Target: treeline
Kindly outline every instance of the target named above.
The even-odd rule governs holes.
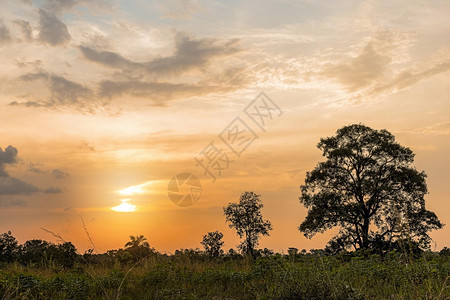
[[[335,254],[323,249],[300,250],[296,248],[289,248],[286,253],[281,254],[267,248],[253,250],[253,257],[245,252],[239,251],[231,248],[226,253],[219,247],[211,251],[211,245],[203,242],[203,250],[198,249],[180,249],[171,254],[161,253],[149,245],[144,236],[130,236],[130,240],[126,243],[123,249],[111,250],[101,253],[97,253],[91,248],[81,255],[71,242],[62,242],[58,244],[35,238],[20,245],[11,232],[0,234],[0,263],[15,263],[38,268],[56,268],[69,269],[77,265],[100,265],[107,267],[118,265],[132,265],[149,258],[163,261],[172,259],[177,260],[185,260],[201,262],[208,261],[228,261],[248,259],[255,260],[260,258],[276,256],[297,259],[312,257],[337,256]],[[422,251],[417,248],[412,249],[404,246],[409,244],[405,240],[405,245],[393,250],[387,254],[395,252],[406,257],[418,258],[424,253],[431,253],[431,251]],[[343,252],[338,256],[344,259],[354,257],[380,254],[373,250],[361,250],[350,252]],[[439,256],[450,256],[450,249],[446,247],[439,252]],[[217,242],[216,238],[213,243]]]

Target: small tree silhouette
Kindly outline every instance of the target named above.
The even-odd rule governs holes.
[[[224,213],[227,222],[230,222],[229,227],[231,228],[235,228],[239,237],[244,239],[239,247],[243,252],[255,257],[255,249],[258,245],[258,241],[261,235],[269,235],[269,231],[272,230],[272,226],[269,220],[263,220],[261,209],[263,206],[259,195],[253,192],[247,191],[241,194],[239,203],[229,203],[229,205],[224,208]]]
[[[125,245],[125,251],[129,252],[131,254],[135,261],[139,260],[145,257],[154,251],[151,249],[149,243],[148,243],[146,238],[142,235],[135,235],[137,236],[130,235],[130,241],[128,241]]]
[[[131,235],[129,236],[130,240],[125,245],[125,247],[126,249],[144,247],[148,248],[150,247],[148,241],[147,243],[147,238],[146,238],[142,235],[137,235],[135,236]]]
[[[11,233],[11,231],[6,232],[8,233],[4,233],[0,235],[0,261],[7,262],[12,262],[16,258],[19,249],[17,240],[15,238]]]
[[[205,236],[204,234],[203,239],[201,242],[207,254],[212,257],[218,257],[222,255],[224,251],[221,249],[224,243],[222,240],[223,236],[222,232],[216,231],[214,232],[208,232]]]

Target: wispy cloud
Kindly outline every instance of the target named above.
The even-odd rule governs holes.
[[[20,102],[14,101],[9,104],[12,105],[21,105],[29,107],[36,107],[57,108],[63,106],[67,106],[86,110],[91,110],[92,104],[94,103],[85,102],[92,98],[93,92],[87,87],[73,81],[66,79],[64,76],[50,73],[46,71],[41,70],[34,73],[28,73],[20,76],[20,79],[25,82],[30,82],[39,81],[45,84],[49,95],[38,101],[32,100],[24,102]]]
[[[71,175],[70,174],[59,169],[53,169],[52,172],[52,176],[57,179],[62,179],[67,177]]]
[[[144,72],[156,75],[179,75],[189,70],[203,68],[214,59],[227,56],[232,55],[240,51],[239,40],[236,39],[225,41],[217,39],[194,39],[184,33],[179,33],[175,35],[175,51],[173,55],[153,59],[146,62],[136,62],[126,58],[119,54],[111,51],[98,51],[86,46],[80,46],[80,50],[86,59],[107,67],[119,69],[126,71]]]

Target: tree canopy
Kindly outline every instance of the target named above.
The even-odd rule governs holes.
[[[415,156],[410,149],[397,143],[394,136],[386,130],[375,130],[361,124],[353,124],[339,129],[334,136],[321,139],[318,146],[326,160],[319,163],[314,169],[306,174],[305,184],[300,187],[301,191],[300,201],[308,210],[307,217],[298,228],[308,239],[316,234],[335,227],[340,229],[339,233],[329,242],[328,247],[339,249],[351,248],[364,249],[375,247],[388,248],[397,240],[407,239],[423,248],[429,247],[430,241],[429,231],[443,226],[435,214],[425,208],[425,196],[428,192],[426,182],[426,173],[417,171],[412,165]]]
[[[218,257],[222,255],[223,253],[222,247],[224,243],[222,240],[223,236],[222,232],[217,231],[213,231],[215,232],[209,232],[205,235],[204,235],[202,240],[201,243],[203,246],[207,254],[212,257]]]
[[[259,243],[259,238],[263,235],[268,235],[272,228],[270,221],[263,219],[261,211],[263,205],[259,195],[253,192],[246,192],[242,193],[240,197],[239,203],[229,203],[228,206],[224,207],[224,213],[227,222],[230,222],[229,227],[235,229],[240,238],[244,239],[239,247],[245,253],[250,254],[253,258],[255,255],[254,251]]]

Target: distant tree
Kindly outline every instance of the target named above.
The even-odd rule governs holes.
[[[11,231],[6,232],[8,233],[4,233],[0,235],[0,261],[7,262],[11,262],[15,260],[17,256],[19,248],[18,243],[14,236],[11,233]]]
[[[438,253],[442,256],[450,256],[450,248],[445,247]]]
[[[426,210],[424,197],[427,193],[426,173],[417,171],[412,165],[415,156],[410,149],[397,143],[393,135],[385,130],[375,130],[363,125],[354,124],[339,129],[335,136],[321,139],[318,148],[322,150],[327,160],[319,163],[313,171],[307,173],[305,183],[301,188],[300,202],[308,208],[308,215],[298,229],[309,239],[316,234],[334,227],[339,227],[341,232],[329,242],[329,248],[335,251],[340,248],[366,249],[373,247],[389,248],[398,239],[407,238],[418,243],[423,248],[427,248],[431,240],[428,234],[429,230],[442,228],[442,224],[433,212]]]
[[[128,241],[125,245],[125,251],[129,252],[133,257],[135,261],[138,260],[142,259],[155,251],[151,248],[146,238],[142,235],[140,235],[134,236],[130,235],[130,241]]]
[[[295,256],[299,253],[298,248],[293,247],[289,247],[287,251],[289,256]]]
[[[135,236],[131,235],[129,236],[130,240],[125,244],[125,248],[130,249],[128,248],[133,248],[144,247],[149,248],[149,245],[146,238],[142,235],[139,235]]]
[[[227,222],[230,222],[229,227],[235,229],[239,237],[243,239],[239,247],[243,252],[255,257],[254,249],[258,246],[260,235],[269,235],[269,231],[272,230],[272,226],[269,220],[263,220],[261,209],[263,206],[259,195],[253,192],[246,192],[242,193],[240,197],[239,203],[229,203],[228,206],[224,207],[224,213]]]
[[[74,264],[78,255],[76,247],[70,242],[64,242],[64,243],[57,245],[57,250],[56,259],[59,264],[63,267],[65,268],[69,268],[73,267]]]
[[[259,257],[266,257],[273,256],[275,254],[273,250],[274,249],[265,248],[263,249],[256,250],[258,258]]]
[[[218,257],[222,255],[224,251],[221,249],[224,243],[222,240],[223,236],[222,232],[216,231],[214,232],[208,232],[205,236],[204,234],[203,239],[201,242],[207,254],[212,257]]]
[[[57,252],[57,246],[46,241],[38,239],[32,239],[34,240],[29,240],[25,242],[21,248],[20,253],[20,261],[24,264],[36,264],[40,266],[46,266],[50,260],[52,260]]]

